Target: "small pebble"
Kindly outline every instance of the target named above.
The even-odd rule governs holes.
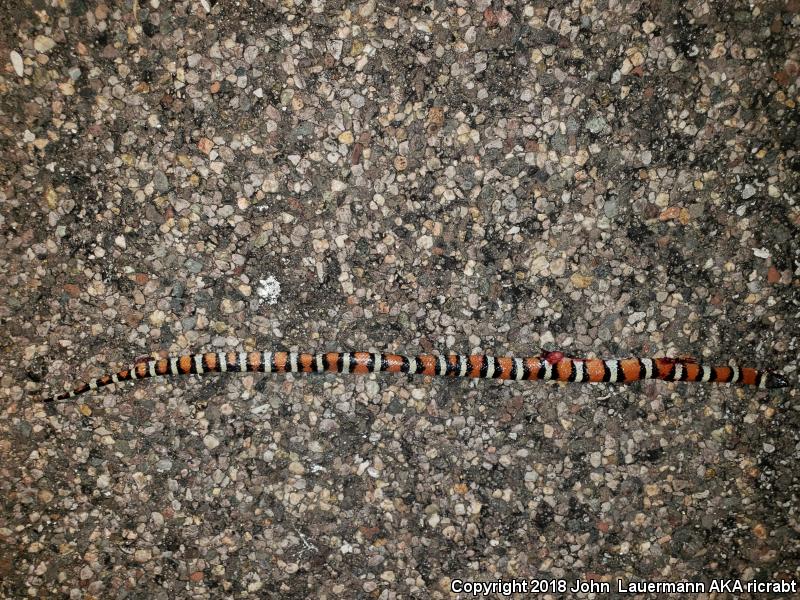
[[[18,77],[22,77],[24,74],[24,66],[22,57],[19,53],[15,51],[11,51],[10,55],[10,59],[15,72]]]
[[[43,53],[47,53],[55,47],[55,42],[52,38],[42,35],[38,35],[34,40],[34,49],[38,52]]]

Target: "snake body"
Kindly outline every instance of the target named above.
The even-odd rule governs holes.
[[[765,388],[779,388],[788,386],[787,380],[777,373],[752,368],[731,366],[712,367],[699,364],[692,359],[659,358],[589,359],[566,357],[562,352],[546,352],[537,356],[520,358],[454,354],[444,355],[427,354],[410,357],[397,354],[361,352],[330,352],[324,353],[259,351],[255,352],[218,352],[187,354],[154,360],[143,360],[126,369],[78,385],[69,391],[42,400],[46,402],[65,400],[116,383],[153,377],[228,372],[292,373],[347,373],[364,374],[382,372],[433,376],[520,380],[548,380],[564,382],[590,382],[628,383],[648,379],[672,381],[728,383]]]

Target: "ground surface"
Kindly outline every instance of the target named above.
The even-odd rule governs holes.
[[[567,386],[394,377],[215,377],[143,382],[70,404],[35,405],[30,398],[158,351],[270,349],[535,353],[541,348],[596,356],[693,355],[710,362],[777,367],[797,386],[799,260],[798,153],[798,3],[583,1],[564,7],[477,2],[126,1],[40,0],[5,5],[0,16],[0,457],[0,593],[6,597],[134,598],[209,597],[447,597],[451,579],[573,578],[614,580],[799,579],[798,388],[773,393],[702,385]]]

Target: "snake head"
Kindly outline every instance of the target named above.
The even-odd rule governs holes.
[[[769,389],[775,389],[787,387],[789,386],[789,382],[783,375],[772,372],[768,372],[766,375],[765,387]]]

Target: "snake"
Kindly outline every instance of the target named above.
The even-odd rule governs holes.
[[[389,353],[359,352],[333,352],[251,351],[247,352],[212,352],[177,355],[159,359],[141,360],[129,367],[74,386],[71,390],[54,396],[40,398],[43,402],[63,401],[114,384],[153,377],[235,372],[276,373],[343,373],[364,374],[385,372],[440,377],[513,380],[520,381],[545,381],[624,384],[651,379],[675,382],[727,383],[768,389],[788,387],[788,380],[777,372],[746,367],[701,365],[693,358],[638,358],[610,359],[569,357],[558,351],[548,351],[536,356],[527,357],[451,354],[426,354],[411,356]]]

